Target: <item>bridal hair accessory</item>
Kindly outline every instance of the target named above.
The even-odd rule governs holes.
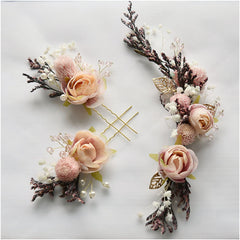
[[[100,171],[110,157],[117,152],[116,150],[108,148],[107,144],[116,134],[109,139],[108,140],[104,134],[97,134],[95,129],[92,126],[90,129],[77,132],[74,137],[73,137],[66,133],[60,133],[56,136],[50,136],[51,141],[57,146],[53,147],[48,147],[47,152],[52,156],[53,160],[48,162],[44,160],[39,161],[39,165],[43,166],[43,172],[39,175],[38,180],[31,178],[31,189],[35,190],[32,200],[33,202],[38,197],[43,197],[46,193],[54,197],[55,188],[59,185],[62,189],[62,194],[58,197],[66,198],[68,202],[78,201],[84,204],[87,196],[92,199],[96,194],[93,188],[93,180],[96,180],[102,183],[103,187],[107,188],[111,187],[108,182],[104,181]]]
[[[223,115],[223,111],[220,107],[219,98],[212,98],[212,87],[206,87],[206,83],[208,79],[206,72],[201,68],[189,64],[183,54],[183,45],[178,38],[171,45],[174,54],[171,58],[163,52],[159,56],[156,50],[152,49],[150,42],[146,37],[145,28],[149,30],[149,27],[145,27],[138,28],[136,25],[136,20],[138,16],[132,9],[132,3],[130,2],[128,8],[128,12],[123,14],[127,20],[120,19],[131,31],[123,41],[137,53],[147,58],[148,60],[157,64],[162,74],[158,77],[153,79],[153,83],[160,92],[160,101],[164,108],[169,112],[171,116],[166,118],[174,122],[174,127],[170,136],[176,138],[175,145],[164,147],[159,154],[150,154],[150,157],[158,162],[158,170],[151,179],[149,189],[155,189],[162,188],[160,201],[152,203],[156,209],[146,220],[146,226],[150,226],[154,231],[159,229],[163,235],[167,229],[171,232],[177,229],[177,220],[174,212],[175,204],[186,212],[186,219],[188,220],[190,212],[190,185],[186,178],[195,179],[193,173],[196,169],[198,165],[198,159],[193,150],[186,147],[201,138],[206,138],[212,140],[217,129],[218,118]]]
[[[64,102],[63,105],[67,107],[71,104],[76,105],[83,105],[90,116],[94,112],[104,121],[110,126],[116,130],[116,134],[119,133],[126,139],[129,141],[131,140],[117,128],[114,125],[115,122],[111,123],[104,116],[96,107],[102,108],[106,111],[111,113],[116,119],[116,121],[120,121],[124,124],[122,127],[127,126],[133,133],[138,134],[135,130],[128,126],[129,125],[120,118],[132,108],[131,105],[120,117],[103,103],[103,96],[107,86],[106,78],[111,75],[109,69],[113,63],[111,62],[98,61],[98,65],[97,69],[86,63],[82,59],[81,55],[78,53],[75,58],[69,57],[77,51],[75,42],[70,42],[72,43],[64,44],[56,49],[47,48],[42,56],[34,59],[28,58],[28,62],[31,69],[36,73],[33,77],[25,73],[22,74],[28,78],[27,83],[35,83],[36,85],[32,88],[31,93],[38,89],[42,89],[50,91],[49,97],[52,98],[59,97]],[[134,116],[138,114],[137,112]]]

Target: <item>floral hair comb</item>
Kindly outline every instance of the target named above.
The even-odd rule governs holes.
[[[31,69],[37,73],[33,77],[25,73],[22,74],[28,78],[27,83],[34,83],[37,85],[32,88],[31,93],[39,89],[50,91],[49,97],[52,98],[59,97],[64,102],[63,106],[69,106],[70,104],[77,105],[83,105],[90,116],[94,112],[104,121],[113,128],[125,138],[129,141],[131,140],[126,135],[121,132],[121,129],[117,129],[114,124],[117,120],[125,124],[121,127],[127,126],[133,133],[138,134],[135,130],[128,126],[129,125],[120,118],[133,107],[131,105],[120,117],[103,103],[103,95],[107,87],[107,83],[106,78],[111,75],[109,69],[113,63],[111,62],[98,61],[98,66],[97,70],[83,61],[81,55],[78,53],[74,59],[69,56],[77,51],[75,42],[70,42],[72,43],[64,44],[56,49],[47,48],[42,56],[34,59],[28,58],[28,62]],[[104,116],[96,107],[101,107],[112,114],[117,119],[112,123],[108,120]],[[127,121],[130,122],[133,117]],[[134,117],[138,114],[137,112]]]
[[[161,196],[159,202],[154,202],[155,210],[146,220],[146,225],[151,227],[154,231],[159,229],[163,235],[167,229],[171,232],[177,229],[177,220],[174,212],[175,204],[186,212],[186,219],[188,220],[190,212],[190,185],[186,178],[195,179],[192,173],[195,171],[198,165],[198,159],[193,151],[185,147],[200,138],[207,138],[212,141],[215,132],[218,128],[217,124],[219,116],[223,116],[223,111],[220,107],[219,98],[212,98],[211,87],[206,87],[206,83],[208,79],[206,72],[200,68],[189,64],[183,54],[183,45],[178,38],[170,45],[174,53],[172,57],[167,56],[163,51],[160,56],[151,46],[150,42],[146,37],[145,27],[138,28],[136,25],[136,20],[138,16],[132,9],[132,3],[130,2],[128,8],[128,12],[123,14],[127,20],[121,19],[123,24],[127,26],[131,31],[123,41],[137,53],[145,57],[150,61],[156,64],[161,72],[161,76],[153,79],[153,83],[160,92],[160,101],[164,108],[169,112],[171,116],[166,118],[174,122],[174,127],[170,136],[176,138],[175,145],[164,147],[159,154],[150,154],[150,157],[158,162],[158,171],[152,178],[149,187],[151,189],[157,189],[162,188]]]

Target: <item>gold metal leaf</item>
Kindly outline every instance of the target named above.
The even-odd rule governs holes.
[[[214,117],[216,110],[215,106],[208,104],[204,104],[202,105],[206,106],[208,111],[210,111],[210,112]]]
[[[158,171],[157,173],[152,176],[154,177],[152,177],[150,182],[149,189],[157,189],[159,188],[165,183],[166,179],[163,179],[159,173]]]
[[[168,78],[164,76],[164,77],[153,78],[153,82],[158,90],[162,93],[165,94],[172,93],[176,92],[176,88],[174,84],[171,79]]]

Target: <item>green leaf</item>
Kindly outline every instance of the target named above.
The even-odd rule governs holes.
[[[67,107],[72,104],[69,102],[67,101],[69,100],[66,100],[63,104],[63,106]]]
[[[158,161],[159,155],[160,154],[149,154],[149,155],[153,160]]]
[[[118,150],[112,149],[110,149],[111,154],[115,154],[117,151]]]
[[[180,135],[178,135],[176,140],[175,145],[182,145],[182,136]]]
[[[90,133],[91,132],[96,132],[95,128],[92,126],[89,128]]]
[[[191,174],[186,177],[194,180],[197,178],[193,175]]]
[[[103,78],[103,82],[104,82],[105,89],[107,89],[107,83],[105,78]]]
[[[164,162],[162,158],[160,158],[160,161],[163,166],[167,166]]]
[[[88,114],[88,115],[92,115],[92,111],[91,108],[87,108],[85,104],[83,104],[84,107]]]
[[[198,104],[200,99],[200,95],[198,95],[194,102],[194,104]]]
[[[100,181],[102,183],[103,182],[101,173],[99,172],[94,172],[90,174],[92,175],[92,177],[98,181]]]
[[[214,118],[214,123],[217,123],[218,121],[218,120],[215,116]]]

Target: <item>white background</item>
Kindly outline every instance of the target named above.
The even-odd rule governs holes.
[[[149,181],[157,169],[157,163],[149,158],[148,154],[160,152],[162,146],[174,144],[174,140],[170,138],[170,131],[163,117],[168,115],[159,102],[159,93],[154,86],[151,79],[160,75],[155,65],[142,57],[137,55],[123,43],[122,39],[129,30],[119,21],[127,7],[128,2],[2,2],[2,73],[1,77],[2,99],[2,238],[161,238],[160,232],[153,232],[144,228],[144,219],[139,219],[137,213],[144,212],[144,218],[154,210],[151,204],[153,200],[158,200],[155,190],[148,190]],[[197,179],[191,181],[191,214],[188,222],[177,212],[178,230],[171,235],[167,234],[162,237],[181,238],[238,238],[238,153],[239,149],[238,132],[239,72],[238,67],[238,2],[154,2],[146,1],[134,3],[134,8],[139,14],[138,26],[144,23],[157,27],[160,23],[172,32],[169,36],[173,38],[178,35],[185,44],[185,54],[188,60],[196,59],[208,72],[209,83],[217,86],[215,94],[221,96],[225,114],[219,125],[220,129],[214,141],[197,143],[192,146],[199,159],[199,167],[194,174]],[[110,182],[111,188],[107,192],[96,182],[96,197],[82,206],[77,203],[66,203],[64,199],[47,197],[31,202],[32,193],[29,183],[31,177],[36,177],[40,169],[38,161],[47,158],[46,147],[51,146],[49,135],[56,135],[60,132],[68,132],[72,134],[81,129],[86,129],[93,125],[99,132],[105,128],[105,124],[95,115],[89,117],[82,106],[63,107],[59,99],[49,99],[46,93],[40,90],[30,94],[31,87],[22,75],[23,72],[31,73],[26,62],[27,57],[39,57],[47,46],[57,46],[75,39],[83,59],[92,64],[96,64],[98,59],[113,61],[112,75],[109,81],[104,103],[119,114],[129,106],[134,106],[130,116],[139,110],[139,115],[130,123],[140,134],[135,135],[126,130],[125,132],[132,140],[130,144],[120,136],[111,141],[109,146],[118,150],[117,154],[107,163],[102,172],[104,179]],[[162,41],[156,34],[155,42]]]

